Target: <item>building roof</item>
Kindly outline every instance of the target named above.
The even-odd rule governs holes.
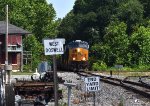
[[[11,24],[8,24],[8,33],[9,35],[14,34],[23,34],[21,35],[27,34],[31,34],[31,32],[29,32],[21,28]],[[2,35],[6,34],[6,22],[4,21],[0,21],[0,35]]]

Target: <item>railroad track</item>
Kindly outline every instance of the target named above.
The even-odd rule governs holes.
[[[150,89],[150,76],[141,76],[143,77],[139,77],[139,82],[146,86]],[[143,79],[148,79],[148,81],[144,81]]]
[[[80,76],[88,77],[92,76],[96,76],[100,77],[100,80],[106,83],[108,83],[116,86],[120,86],[135,93],[139,94],[147,98],[150,98],[150,88],[149,84],[147,84],[143,82],[142,81],[142,80],[138,82],[130,81],[126,79],[128,78],[122,79],[120,79],[106,76],[94,74],[89,72],[87,72],[81,71],[83,72],[78,72],[76,73]]]

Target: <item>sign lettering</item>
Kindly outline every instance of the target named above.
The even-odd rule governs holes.
[[[50,55],[59,54],[63,54],[64,53],[63,46],[64,42],[65,44],[65,39],[45,39],[44,42],[45,55]]]
[[[93,91],[97,91],[101,89],[100,88],[99,85],[100,87],[99,82],[99,77],[88,77],[84,79],[86,80],[85,81],[86,91],[91,91],[89,92]]]
[[[49,42],[49,45],[52,46],[56,46],[60,43],[58,42]]]

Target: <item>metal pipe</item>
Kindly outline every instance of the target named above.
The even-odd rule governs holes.
[[[72,87],[70,86],[68,86],[68,106],[70,106],[70,101],[71,91]]]

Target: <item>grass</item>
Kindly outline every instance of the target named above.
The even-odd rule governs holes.
[[[141,71],[128,71],[116,70],[112,70],[112,75],[118,75],[118,74],[122,76],[150,76],[150,71],[143,71],[145,72]],[[12,75],[31,75],[35,72],[12,72]],[[93,72],[101,73],[106,74],[110,74],[110,71],[92,71]],[[91,71],[90,71],[90,72],[91,72]]]
[[[139,71],[140,72],[134,71],[124,71],[118,70],[120,71],[112,71],[112,75],[118,75],[118,74],[122,76],[150,76],[150,71],[143,71],[145,72]],[[104,74],[110,74],[110,71],[96,71]]]
[[[12,72],[12,75],[31,75],[35,72]]]

